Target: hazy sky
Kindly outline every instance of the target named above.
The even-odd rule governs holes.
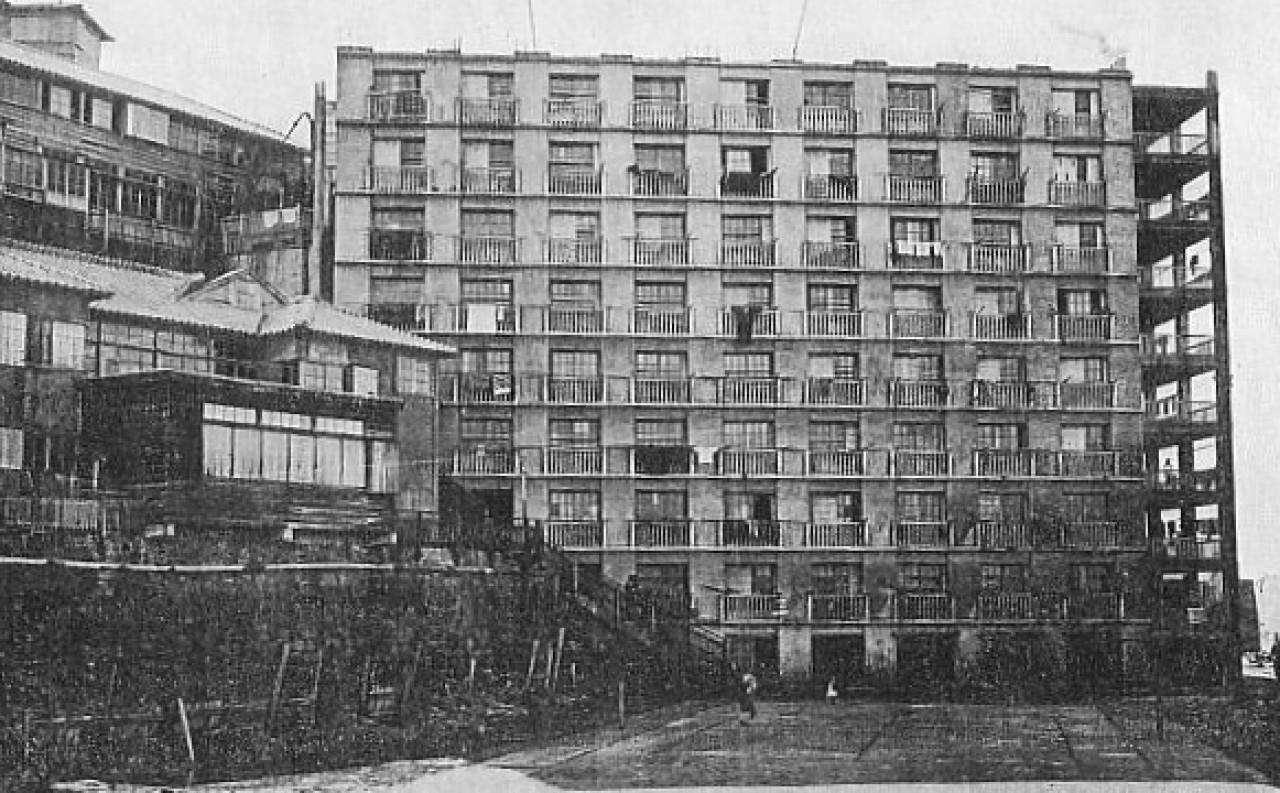
[[[797,54],[803,60],[882,59],[894,64],[929,64],[946,61],[1001,67],[1033,62],[1063,68],[1098,69],[1123,52],[1137,83],[1202,85],[1208,68],[1220,73],[1231,310],[1241,568],[1246,577],[1280,570],[1280,544],[1272,540],[1280,511],[1280,382],[1273,369],[1280,363],[1280,231],[1269,205],[1280,184],[1280,157],[1271,145],[1280,127],[1280,56],[1276,52],[1280,4],[1266,0],[965,0],[810,0]],[[117,41],[107,47],[103,67],[283,130],[310,105],[314,82],[331,82],[337,44],[410,50],[461,45],[464,50],[498,52],[533,48],[528,8],[533,3],[538,49],[567,54],[715,55],[725,59],[790,58],[803,0],[116,0],[80,0]]]

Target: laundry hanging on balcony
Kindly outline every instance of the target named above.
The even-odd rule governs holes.
[[[732,314],[736,339],[740,342],[748,342],[752,340],[757,320],[761,313],[761,307],[753,305],[732,307]]]

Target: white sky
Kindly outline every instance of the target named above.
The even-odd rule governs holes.
[[[1255,0],[810,0],[797,54],[803,60],[880,59],[895,64],[932,64],[943,61],[1002,67],[1026,63],[1093,70],[1105,66],[1123,51],[1137,83],[1202,85],[1208,68],[1220,75],[1230,284],[1241,569],[1245,577],[1280,571],[1280,543],[1272,540],[1280,513],[1280,382],[1271,367],[1280,362],[1280,273],[1273,272],[1280,234],[1267,204],[1280,184],[1280,156],[1268,143],[1280,128],[1280,56],[1276,56],[1280,3]],[[337,44],[410,50],[461,45],[464,50],[503,53],[532,47],[528,2],[535,11],[538,49],[564,54],[715,55],[727,60],[789,58],[803,0],[149,0],[80,0],[117,41],[107,46],[103,67],[282,130],[310,106],[314,82],[331,82]]]

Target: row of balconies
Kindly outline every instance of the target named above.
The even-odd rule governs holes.
[[[543,100],[540,124],[556,128],[587,129],[620,126],[649,131],[800,131],[813,134],[841,136],[869,132],[861,110],[850,106],[808,105],[796,108],[793,115],[767,104],[695,104],[671,100],[638,100],[628,103],[625,117],[612,116],[605,102],[595,99],[547,99]],[[418,90],[370,93],[367,99],[367,120],[425,123],[455,123],[464,127],[500,128],[539,123],[527,116],[519,98],[455,98],[451,117],[428,94]],[[881,131],[889,135],[936,137],[944,132],[982,139],[1018,139],[1028,133],[1026,113],[963,112],[963,121],[955,130],[947,129],[947,116],[942,110],[882,108]],[[1054,139],[1099,140],[1104,136],[1104,114],[1068,114],[1052,111],[1044,116],[1043,136]]]
[[[961,550],[984,551],[1026,550],[1056,551],[1143,550],[1149,545],[1137,530],[1117,521],[1071,521],[1050,525],[1036,525],[1026,522],[981,522],[963,528],[952,521],[893,521],[885,534],[872,533],[866,521],[818,522],[788,520],[670,519],[627,520],[625,532],[617,532],[604,520],[543,520],[543,540],[554,547],[572,550],[621,547],[631,549],[801,549],[837,551],[860,550]],[[622,538],[622,545],[614,545],[614,538]]]
[[[812,270],[869,270],[873,265],[857,241],[804,241],[792,260],[776,239],[722,240],[710,255],[694,237],[653,238],[623,237],[623,265],[661,268],[711,266],[729,269],[798,268]],[[1105,274],[1115,272],[1109,247],[1047,245],[932,241],[890,241],[885,244],[884,267],[893,270],[957,271],[1000,274],[1041,271],[1069,274]],[[439,262],[483,266],[512,267],[527,264],[601,266],[612,264],[618,256],[601,236],[545,237],[531,256],[522,237],[455,235],[448,237],[452,256],[441,250]],[[429,263],[437,260],[437,237],[421,229],[373,229],[369,230],[369,258],[375,261]]]
[[[427,166],[406,167],[371,167],[366,170],[362,190],[384,194],[435,194],[440,192],[482,195],[548,194],[552,195],[595,196],[611,195],[603,166],[550,166],[540,190],[528,191],[521,170],[513,167],[463,167],[455,179],[445,180]],[[861,201],[881,201],[912,204],[940,204],[950,202],[945,176],[908,176],[885,173],[878,198],[866,195],[855,175],[812,174],[802,177],[795,198],[826,203],[851,203]],[[693,196],[694,179],[689,169],[668,171],[638,170],[633,167],[628,170],[626,197],[679,198]],[[955,202],[984,205],[1019,205],[1027,202],[1026,178],[990,179],[971,176],[965,180],[963,194]],[[772,171],[757,173],[722,172],[717,180],[715,198],[732,200],[794,198],[779,193],[777,173]],[[1048,205],[1102,207],[1106,205],[1106,182],[1093,182],[1048,180],[1044,200]],[[1204,202],[1179,202],[1178,207],[1198,206]],[[1153,203],[1151,212],[1160,210]]]
[[[877,608],[872,609],[872,597],[866,593],[836,594],[803,594],[793,600],[782,594],[731,594],[718,596],[717,617],[721,624],[748,623],[775,623],[802,621],[812,623],[942,623],[965,622],[1030,623],[1065,621],[1122,621],[1136,618],[1126,606],[1125,594],[1117,592],[994,592],[982,591],[965,607],[960,607],[954,595],[943,592],[921,593],[891,593],[877,602]]]
[[[671,446],[584,446],[521,448],[494,446],[475,446],[455,452],[448,468],[456,476],[687,476],[835,478],[881,478],[1088,479],[1140,478],[1143,463],[1139,453],[1115,451],[1067,451],[1040,449],[973,449],[967,471],[956,465],[957,455],[945,450],[858,449],[822,450],[767,448],[699,448],[679,445]]]
[[[903,409],[1048,410],[1135,410],[1139,407],[1123,399],[1116,382],[1024,381],[995,381],[889,380],[882,390],[869,387],[867,379],[826,377],[793,378],[766,376],[614,376],[576,377],[536,374],[465,373],[442,375],[440,395],[443,402],[457,404],[590,405],[595,404],[661,406],[771,406],[886,407]],[[875,393],[883,394],[883,401],[874,398]]]

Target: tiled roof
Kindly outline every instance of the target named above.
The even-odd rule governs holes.
[[[299,328],[305,328],[316,333],[341,337],[358,338],[390,345],[405,346],[442,353],[453,353],[452,347],[424,339],[340,310],[330,304],[308,297],[303,297],[264,313],[258,334],[271,335],[290,332]]]

